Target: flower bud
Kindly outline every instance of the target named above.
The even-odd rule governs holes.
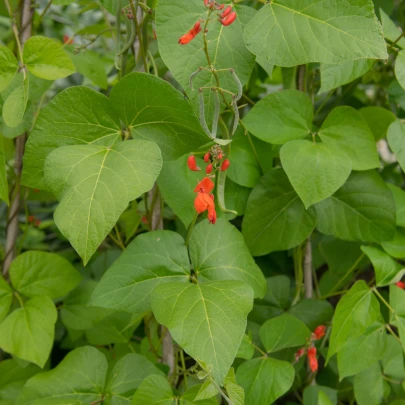
[[[220,14],[220,18],[222,19],[226,17],[231,13],[232,9],[232,8],[233,7],[229,6],[222,12],[224,13]]]
[[[231,25],[235,20],[237,16],[236,12],[232,12],[227,16],[226,17],[221,19],[220,21],[222,25],[227,26]]]
[[[214,165],[210,164],[206,167],[206,174],[210,174],[212,172],[213,166]]]
[[[308,357],[316,357],[317,349],[314,347],[312,347],[308,349],[307,353]]]
[[[405,289],[405,282],[401,281],[400,281],[396,283],[396,287],[397,286],[402,289]]]
[[[206,153],[204,156],[204,162],[208,163],[210,160],[210,153]]]
[[[317,327],[314,332],[313,335],[314,340],[318,340],[322,338],[325,334],[326,328],[324,325],[321,325]]]
[[[197,166],[196,160],[194,155],[192,155],[188,157],[187,163],[190,170],[194,171],[198,171],[202,170]]]
[[[316,372],[318,369],[318,361],[316,357],[308,357],[308,360],[309,366],[312,372]]]
[[[230,162],[227,158],[226,160],[224,160],[222,164],[220,169],[221,171],[225,171],[229,168],[230,164]]]

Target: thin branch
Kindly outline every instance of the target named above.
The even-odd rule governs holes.
[[[306,244],[304,262],[304,282],[305,294],[305,298],[310,299],[313,297],[313,290],[312,269],[313,265],[312,254],[312,250],[311,237],[309,237]]]

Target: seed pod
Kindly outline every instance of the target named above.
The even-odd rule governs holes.
[[[215,107],[212,125],[212,129],[211,133],[213,138],[216,138],[218,123],[220,112],[220,102],[218,92],[217,90],[212,90],[214,91],[214,95]]]
[[[232,106],[234,114],[234,119],[233,126],[231,134],[232,137],[236,131],[239,121],[239,111],[236,98],[234,98],[232,102]]]
[[[202,68],[200,66],[196,71],[191,74],[189,78],[189,85],[192,91],[194,91],[193,86],[193,81],[196,76],[201,72]]]
[[[236,83],[238,88],[238,92],[236,96],[236,101],[238,101],[242,96],[243,92],[243,88],[242,84],[237,75],[234,69],[231,69],[230,71],[232,76],[234,79]]]
[[[206,153],[204,156],[204,160],[207,164],[210,160],[210,155],[211,157],[210,153]]]
[[[206,167],[206,174],[210,174],[212,172],[213,166],[214,165],[210,164]]]
[[[221,171],[225,171],[229,168],[230,164],[230,162],[227,158],[226,160],[224,160],[222,164],[220,169]]]
[[[226,17],[221,19],[220,21],[222,25],[227,26],[231,25],[235,20],[237,16],[236,12],[232,12],[227,16]]]
[[[230,6],[229,6],[222,12],[224,13],[220,14],[220,18],[223,19],[228,16],[231,12],[232,11],[232,7]]]
[[[203,94],[202,89],[199,89],[199,93],[200,115],[200,123],[202,127],[207,134],[207,135],[211,137],[211,134],[208,128],[205,117],[205,107]]]

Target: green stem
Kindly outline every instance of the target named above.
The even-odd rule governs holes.
[[[386,328],[393,337],[402,345],[402,343],[400,339],[392,329],[389,324],[386,324],[385,326]]]
[[[223,391],[220,386],[216,383],[214,379],[210,376],[209,378],[211,382],[216,388],[219,392],[222,397],[227,401],[229,405],[234,405],[230,399]]]
[[[14,293],[16,297],[19,302],[20,305],[23,309],[24,305],[23,301],[21,297],[17,291],[14,292]]]
[[[188,247],[190,240],[193,228],[194,228],[196,222],[198,217],[198,213],[196,212],[192,221],[190,225],[188,230],[186,239],[185,243],[186,247]]]
[[[261,349],[257,345],[252,342],[251,343],[251,344],[255,350],[256,350],[260,353],[265,357],[268,357],[268,354]]]
[[[182,366],[184,371],[186,371],[186,365],[184,356],[184,352],[180,347],[180,358]],[[187,376],[187,374],[185,374],[184,379],[185,390],[187,391],[188,387]]]
[[[379,292],[377,288],[375,287],[373,287],[372,290],[384,304],[389,310],[390,312],[394,314],[395,312],[395,311],[384,298]]]

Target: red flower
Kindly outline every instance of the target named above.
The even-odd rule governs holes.
[[[201,25],[199,21],[198,22],[197,21],[191,30],[190,30],[179,39],[178,43],[182,45],[188,44],[190,41],[194,39],[197,34],[201,31]]]
[[[73,39],[68,36],[69,35],[65,35],[64,34],[63,39],[64,44],[70,45],[74,43]]]
[[[208,207],[208,220],[213,224],[217,223],[216,222],[217,214],[216,216],[215,206],[213,205]]]
[[[35,220],[35,216],[31,215],[29,216],[28,217],[28,221],[29,223],[33,223]]]
[[[192,155],[188,157],[187,163],[190,170],[194,171],[198,171],[202,170],[197,166],[196,160],[194,155]]]
[[[396,287],[397,286],[402,289],[405,289],[405,282],[401,281],[400,281],[396,283]]]
[[[204,162],[208,163],[210,160],[210,153],[206,153],[204,156]]]
[[[202,193],[198,193],[198,194],[194,201],[194,205],[196,210],[198,214],[200,214],[209,209],[209,207],[214,207],[214,202],[207,193],[200,192]]]
[[[309,357],[308,355],[308,363],[310,368],[312,372],[316,372],[318,369],[318,361],[316,357]]]
[[[308,349],[307,353],[308,357],[316,357],[317,349],[314,347],[312,347]]]
[[[315,330],[313,334],[313,338],[314,340],[318,340],[322,338],[325,334],[326,328],[324,325],[319,325]]]
[[[222,164],[220,169],[221,171],[225,171],[229,168],[230,164],[230,162],[227,158],[226,160],[224,160]]]
[[[295,361],[298,362],[298,361],[305,353],[305,348],[302,348],[298,350],[295,354]]]
[[[226,17],[221,19],[220,21],[222,25],[227,26],[231,25],[235,20],[237,16],[236,12],[232,12],[227,16]]]
[[[210,164],[206,167],[206,174],[210,174],[212,172],[213,166],[214,165]]]
[[[199,193],[203,193],[210,194],[214,187],[215,186],[213,182],[210,178],[206,177],[200,182],[199,182],[194,190],[194,192]]]
[[[232,8],[233,7],[229,6],[222,12],[224,13],[220,14],[220,18],[222,19],[226,17],[231,13],[232,9]]]

